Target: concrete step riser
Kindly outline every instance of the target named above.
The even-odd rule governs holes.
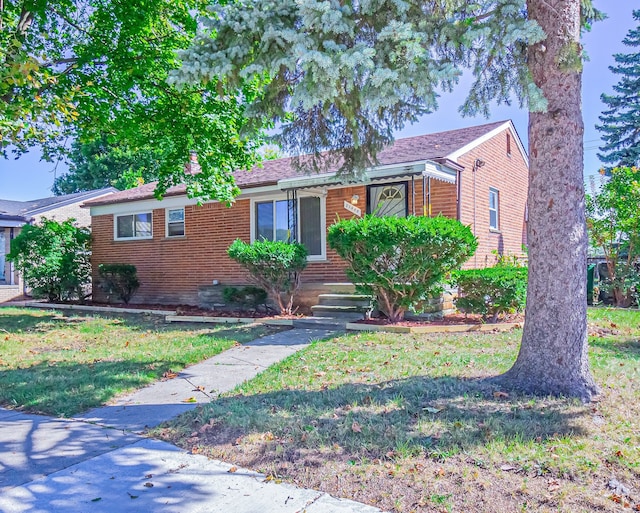
[[[370,307],[372,301],[366,300],[357,300],[343,299],[327,298],[319,297],[319,305],[328,306],[348,306],[361,307],[365,308]]]
[[[335,294],[327,293],[325,294],[320,294],[318,298],[337,299],[342,299],[363,300],[372,300],[373,298],[369,296],[360,294]]]
[[[331,317],[335,319],[343,320],[347,321],[348,320],[359,320],[364,319],[364,313],[348,312],[321,312],[319,313],[313,312],[314,317]]]
[[[362,309],[347,307],[336,307],[334,308],[317,305],[317,306],[312,307],[313,315],[315,317],[328,317],[342,319],[363,319],[366,311],[366,309]]]

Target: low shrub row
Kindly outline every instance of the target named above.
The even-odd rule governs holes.
[[[376,298],[378,307],[393,323],[402,320],[406,311],[420,312],[431,298],[440,293],[447,280],[460,290],[455,304],[461,311],[481,314],[486,320],[495,322],[501,314],[523,310],[526,297],[527,269],[504,260],[492,268],[460,271],[460,266],[473,255],[477,247],[477,240],[468,227],[453,219],[442,217],[409,216],[405,218],[368,215],[360,219],[341,220],[328,228],[327,242],[347,264],[346,273],[359,292]],[[81,298],[90,277],[89,251],[90,235],[87,230],[75,227],[71,222],[59,223],[45,220],[41,226],[26,226],[13,243],[10,258],[25,275],[25,281],[35,294],[53,300]],[[307,252],[303,244],[283,241],[259,241],[249,244],[238,239],[228,248],[227,255],[247,270],[257,287],[228,288],[223,291],[224,302],[255,310],[262,305],[267,309],[267,296],[271,296],[283,314],[293,314],[294,296],[300,284],[301,274],[307,264]],[[128,303],[140,285],[135,266],[128,264],[99,264],[100,286],[107,296]]]

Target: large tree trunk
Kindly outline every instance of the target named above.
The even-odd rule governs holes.
[[[529,120],[530,172],[528,200],[529,219],[527,230],[529,249],[529,276],[525,326],[519,355],[514,365],[502,378],[506,383],[530,393],[573,396],[588,402],[599,390],[590,373],[587,359],[586,277],[587,236],[585,218],[583,172],[583,125],[581,109],[581,71],[561,65],[564,56],[576,55],[579,51],[580,21],[580,0],[527,0],[529,18],[538,21],[548,38],[529,48],[529,67],[536,85],[541,88],[548,101],[548,110],[543,113],[531,113]]]

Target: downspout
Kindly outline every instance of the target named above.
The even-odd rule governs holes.
[[[423,201],[423,216],[427,218],[427,198],[426,181],[426,177],[424,174],[422,177],[423,185],[422,183]]]
[[[10,285],[15,285],[15,274],[14,263],[10,261],[9,265],[9,269]],[[13,240],[15,236],[15,232],[13,227],[10,228],[9,239],[9,243],[11,246],[11,241]],[[7,248],[3,248],[3,252],[5,249]]]
[[[431,196],[431,177],[427,177],[428,190],[428,194],[427,192],[428,200],[428,213],[429,217],[432,217],[432,213]]]
[[[477,237],[476,218],[476,171],[481,167],[485,165],[485,161],[479,158],[476,158],[473,165],[472,169],[473,177],[473,235]],[[474,255],[474,267],[478,268],[477,267],[477,251]]]
[[[457,176],[456,199],[456,217],[458,221],[461,221],[461,179],[462,175],[460,170],[458,170],[457,172]]]
[[[416,197],[415,190],[415,175],[411,174],[412,198],[412,208],[413,216],[417,215],[416,214],[416,210],[415,201]]]

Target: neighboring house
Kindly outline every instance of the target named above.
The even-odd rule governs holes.
[[[132,302],[187,304],[201,304],[215,286],[247,283],[246,273],[226,255],[227,248],[237,237],[249,242],[261,238],[286,240],[290,232],[307,247],[309,264],[303,274],[304,304],[315,304],[314,294],[332,289],[326,284],[345,283],[344,263],[326,244],[326,228],[337,220],[372,212],[377,215],[446,215],[470,226],[479,240],[478,251],[466,266],[481,267],[493,264],[497,253],[522,256],[525,232],[528,167],[527,156],[511,120],[399,140],[378,154],[379,165],[369,170],[367,183],[340,183],[333,172],[305,176],[292,167],[290,158],[269,161],[250,172],[236,172],[235,177],[242,192],[231,207],[214,201],[198,205],[186,196],[184,185],[170,188],[162,201],[155,200],[153,183],[87,202],[92,217],[94,281],[98,263],[128,263],[137,266],[141,287]],[[99,298],[98,288],[94,286],[94,294]]]
[[[117,192],[117,189],[111,187],[103,189],[60,196],[49,197],[30,201],[16,201],[0,199],[0,303],[23,295],[24,288],[21,278],[11,263],[7,262],[6,256],[10,251],[11,240],[17,236],[24,225],[36,223],[44,217],[61,221],[74,218],[79,226],[89,227],[91,223],[91,218],[88,211],[79,207],[83,202]]]

